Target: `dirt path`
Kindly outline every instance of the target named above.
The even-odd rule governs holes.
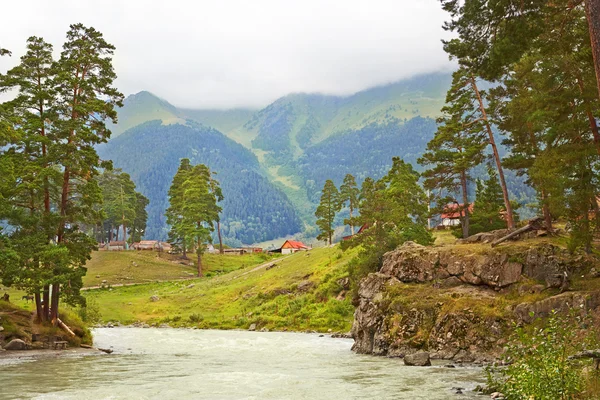
[[[122,287],[151,284],[152,283],[177,282],[183,282],[192,280],[201,279],[195,276],[191,277],[185,278],[162,280],[149,280],[145,282],[124,283],[112,284],[110,286],[111,288]],[[275,264],[286,259],[291,257],[293,255],[288,255],[288,256],[270,261],[264,263],[254,267],[250,270],[242,273],[230,279],[233,280],[241,277],[264,268],[272,264]],[[82,291],[88,290],[92,290],[101,289],[103,286],[101,285],[95,285],[97,286],[92,286],[81,288]],[[233,271],[229,273],[237,272],[238,271]],[[106,288],[107,285],[104,286]]]
[[[243,273],[232,278],[231,280],[236,279],[251,273],[259,270],[265,268],[270,265],[275,264],[286,259],[290,258],[292,255],[288,255],[288,256],[274,260],[265,263],[257,266],[248,271],[246,271]]]

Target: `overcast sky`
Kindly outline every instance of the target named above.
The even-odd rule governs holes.
[[[146,89],[178,106],[204,108],[261,107],[281,96],[294,92],[315,92],[344,95],[418,74],[450,69],[451,65],[439,41],[448,35],[440,28],[446,17],[438,0],[201,0],[192,1],[172,0],[157,1],[138,0],[20,0],[1,2],[0,45],[12,51],[14,56],[0,58],[0,72],[15,64],[24,52],[25,40],[32,35],[41,36],[53,44],[58,55],[70,23],[81,22],[104,33],[105,39],[117,47],[114,64],[118,76],[117,87],[126,95]]]

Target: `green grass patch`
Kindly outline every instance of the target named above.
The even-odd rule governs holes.
[[[85,295],[99,305],[103,321],[116,321],[127,324],[142,322],[153,324],[167,323],[172,326],[194,326],[202,328],[245,329],[254,323],[259,328],[286,330],[346,331],[350,329],[354,310],[349,299],[335,300],[344,288],[337,282],[348,275],[346,267],[349,260],[355,255],[355,251],[342,252],[336,247],[315,249],[273,261],[276,267],[255,269],[255,266],[248,266],[222,275],[178,282],[162,282],[108,289],[88,290]],[[159,297],[157,301],[152,301],[151,296]]]

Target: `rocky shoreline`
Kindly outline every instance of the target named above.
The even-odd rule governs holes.
[[[0,351],[0,365],[5,365],[36,360],[70,357],[96,356],[105,355],[107,352],[94,348],[85,348],[79,347],[77,348],[68,348],[63,350],[45,349],[12,350]]]

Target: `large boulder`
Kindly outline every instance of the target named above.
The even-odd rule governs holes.
[[[6,350],[26,350],[28,347],[27,343],[20,339],[14,339],[4,346],[5,351]]]
[[[404,360],[404,364],[408,366],[431,366],[430,356],[428,352],[421,351],[419,352],[405,355]]]

